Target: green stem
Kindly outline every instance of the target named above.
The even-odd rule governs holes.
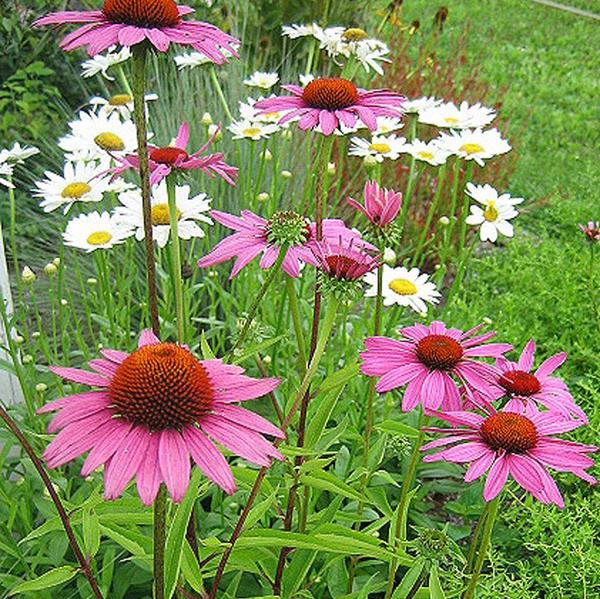
[[[16,201],[14,188],[10,187],[9,186],[8,191],[10,211],[10,238],[12,258],[14,272],[14,276],[17,290],[17,295],[19,299],[21,298],[22,288],[21,274],[17,252],[16,221]],[[7,179],[12,185],[12,175],[8,175]]]
[[[296,294],[294,278],[287,276],[286,279],[286,287],[288,298],[288,304],[292,319],[298,347],[299,356],[299,360],[301,367],[301,375],[304,375],[306,368],[307,361],[305,340],[302,328],[302,322],[299,309],[298,299]]]
[[[226,99],[219,81],[214,67],[211,67],[209,71],[211,80],[213,84],[218,97],[222,105],[226,115],[230,121],[235,120],[230,110]]]
[[[120,63],[117,67],[117,75],[120,82],[124,89],[128,95],[133,97],[132,89],[125,75],[124,70]]]
[[[472,571],[473,566],[481,532],[484,523],[488,515],[489,511],[489,506],[490,504],[486,502],[484,509],[478,521],[473,533],[467,558],[466,572],[470,574]]]
[[[482,535],[482,539],[472,575],[468,586],[461,599],[470,599],[473,597],[482,568],[485,561],[487,552],[490,544],[494,523],[497,515],[500,497],[499,495],[489,503],[488,510],[488,514],[485,523]]]
[[[402,207],[399,216],[398,223],[401,230],[403,230],[410,205],[410,201],[415,185],[415,177],[414,177],[416,166],[416,159],[413,155],[410,162],[408,178],[406,191],[403,197]],[[416,115],[413,115],[412,118],[408,137],[408,141],[411,142],[416,138],[418,119]]]
[[[450,209],[448,215],[450,219],[450,222],[446,230],[446,234],[440,259],[440,264],[447,266],[447,260],[449,249],[449,245],[451,244],[453,232],[456,221],[456,209],[458,197],[458,189],[460,178],[460,173],[461,159],[456,157],[454,166],[451,202]]]
[[[458,246],[459,254],[459,265],[463,261],[466,250],[465,246],[466,240],[467,226],[466,219],[468,215],[470,201],[470,197],[463,191],[463,202],[460,214],[457,218],[460,218],[460,225],[459,248]],[[473,161],[468,161],[466,165],[465,184],[471,180],[473,171]]]
[[[143,210],[148,290],[148,297],[150,312],[150,318],[153,331],[158,337],[160,333],[160,326],[158,310],[158,297],[156,275],[156,268],[154,254],[151,203],[151,197],[148,158],[146,110],[145,103],[146,75],[146,63],[147,47],[144,42],[133,46],[133,87],[134,109],[134,120],[136,127]]]
[[[176,190],[175,181],[172,176],[168,176],[166,180],[168,200],[171,241],[172,260],[173,272],[173,281],[176,303],[177,337],[179,345],[185,343],[185,331],[184,324],[185,322],[182,279],[181,252],[178,230],[178,220],[176,200]]]
[[[241,346],[247,335],[261,303],[268,289],[280,270],[281,265],[287,252],[287,246],[281,246],[278,257],[276,261],[269,271],[267,276],[247,313],[243,327],[236,341],[230,350],[224,362],[229,362],[234,356],[235,351]]]
[[[592,241],[590,243],[590,256],[589,269],[588,282],[590,289],[590,295],[594,317],[599,333],[600,331],[600,315],[596,293],[595,280],[595,244],[598,242]]]
[[[164,599],[164,570],[165,557],[166,523],[167,491],[165,485],[161,483],[154,505],[154,599]]]
[[[404,535],[403,526],[404,519],[402,518],[415,475],[420,457],[420,451],[425,435],[423,428],[426,421],[422,411],[419,412],[419,427],[420,431],[413,448],[408,469],[404,478],[401,489],[398,511],[398,516],[394,533],[394,545],[397,547],[401,538]],[[390,599],[394,588],[395,577],[398,566],[398,560],[394,558],[390,564],[388,583],[385,596],[385,599]]]

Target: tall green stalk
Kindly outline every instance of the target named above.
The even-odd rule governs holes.
[[[177,338],[179,344],[185,343],[185,320],[183,294],[181,252],[178,230],[178,218],[176,200],[176,188],[174,176],[170,175],[166,179],[169,213],[173,276],[173,281],[176,304]]]
[[[165,599],[164,586],[165,562],[166,526],[167,491],[165,485],[161,484],[153,506],[154,516],[154,547],[153,551],[154,565],[154,599]]]

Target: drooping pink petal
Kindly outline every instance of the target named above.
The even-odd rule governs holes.
[[[49,366],[50,371],[66,380],[77,383],[99,387],[107,387],[111,381],[106,376],[74,368],[53,366]]]
[[[228,420],[254,430],[258,432],[270,435],[276,438],[285,438],[285,433],[283,432],[269,421],[255,413],[240,407],[229,404],[220,404],[214,408],[215,415],[220,416]]]
[[[157,495],[160,485],[163,480],[162,474],[159,462],[159,450],[160,434],[155,433],[149,436],[148,444],[145,455],[140,463],[136,475],[136,484],[139,495],[144,505],[148,506],[152,505]]]
[[[472,482],[480,477],[490,468],[496,457],[496,453],[489,448],[488,451],[472,462],[467,471],[464,478],[465,482]]]
[[[190,457],[188,449],[184,439],[179,431],[168,429],[160,432],[160,437],[158,454],[161,473],[171,497],[173,501],[177,503],[182,501],[189,485],[190,475]]]
[[[504,486],[507,480],[509,470],[506,456],[499,456],[493,464],[490,469],[484,486],[483,497],[488,502],[494,499],[500,492]]]
[[[111,419],[110,426],[104,432],[98,443],[94,444],[83,465],[81,471],[81,475],[85,477],[102,465],[108,461],[120,445],[123,439],[127,436],[133,425],[131,423],[121,419]]]
[[[534,358],[536,347],[535,341],[532,339],[527,342],[518,361],[517,368],[526,372],[530,371],[533,365]]]

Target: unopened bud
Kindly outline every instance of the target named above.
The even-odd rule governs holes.
[[[439,218],[438,223],[442,226],[447,226],[450,224],[450,220],[447,216],[443,216]]]
[[[222,135],[222,133],[220,129],[217,125],[213,124],[208,126],[208,132],[209,136],[211,136],[215,135],[215,140],[217,140],[221,139]]]
[[[23,283],[27,284],[31,284],[32,283],[36,280],[36,276],[34,272],[27,266],[25,266],[22,271],[21,278]]]
[[[378,163],[375,156],[369,155],[368,155],[364,157],[364,166],[368,169],[374,168]]]
[[[86,280],[87,284],[93,286],[97,284],[98,282],[96,278],[91,277]]]
[[[292,131],[289,129],[284,129],[281,134],[281,137],[286,140],[288,140],[292,139]]]
[[[269,365],[272,363],[272,359],[270,355],[265,355],[262,359],[262,360],[265,365]]]
[[[56,257],[52,262],[57,268],[60,266],[61,262],[60,258]]]
[[[27,354],[22,357],[22,363],[25,364],[29,364],[33,362],[33,356],[29,354]]]
[[[49,276],[53,276],[58,271],[57,266],[53,263],[48,263],[44,268],[44,273]]]
[[[269,200],[270,196],[267,192],[262,192],[258,194],[257,199],[257,200],[261,202],[265,202]]]
[[[209,126],[213,124],[213,120],[211,115],[209,112],[205,112],[202,116],[201,121],[202,125]]]
[[[261,158],[262,158],[266,161],[271,161],[273,157],[272,153],[267,149],[265,149],[261,154]]]
[[[207,274],[208,277],[213,278],[217,277],[218,276],[218,272],[215,270],[209,270]]]
[[[36,392],[40,393],[44,393],[47,389],[48,388],[46,384],[42,383],[38,383],[35,387]]]
[[[281,176],[286,179],[288,179],[292,177],[292,173],[288,170],[285,170],[281,171]]]
[[[485,324],[490,325],[493,323],[492,319],[486,316],[487,317],[483,317],[482,320]]]
[[[38,331],[36,331],[31,334],[31,336],[32,338],[37,339],[41,337],[41,333]]]
[[[332,162],[329,162],[327,167],[327,171],[329,175],[334,175],[336,171],[336,163]]]
[[[396,254],[394,250],[390,248],[385,248],[383,255],[383,262],[389,265],[390,266],[395,266],[397,259],[397,258]]]

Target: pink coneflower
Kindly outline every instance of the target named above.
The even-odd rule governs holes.
[[[49,467],[56,468],[89,451],[80,473],[85,476],[104,464],[105,499],[116,499],[135,476],[140,499],[146,506],[153,503],[161,483],[165,483],[174,502],[182,501],[188,487],[190,476],[190,456],[205,475],[228,493],[234,493],[236,486],[229,465],[215,445],[214,440],[232,452],[260,466],[269,466],[272,458],[284,459],[277,449],[263,438],[263,434],[283,438],[283,433],[264,418],[233,404],[262,396],[279,386],[279,379],[255,379],[244,375],[242,368],[225,364],[220,360],[199,361],[183,346],[161,342],[150,330],[141,333],[138,349],[131,354],[115,350],[102,350],[103,359],[92,360],[89,364],[95,373],[73,368],[52,367],[51,371],[67,380],[96,387],[100,389],[62,398],[43,407],[39,412],[59,411],[47,428],[50,433],[60,430],[43,455]]]
[[[255,103],[254,107],[258,115],[286,110],[290,111],[279,120],[280,124],[299,118],[299,127],[304,130],[320,127],[323,135],[330,135],[341,125],[351,128],[355,127],[359,120],[372,131],[377,130],[377,116],[398,118],[402,116],[402,104],[406,98],[395,92],[387,89],[369,91],[358,88],[349,80],[341,78],[321,78],[311,81],[305,88],[295,85],[285,85],[281,87],[294,95],[266,99]]]
[[[174,145],[162,147],[148,146],[149,155],[150,185],[156,185],[173,172],[179,170],[200,170],[211,177],[217,175],[221,176],[227,183],[234,185],[238,172],[237,168],[229,165],[225,162],[223,153],[216,153],[205,156],[201,156],[207,149],[218,133],[218,129],[199,150],[190,155],[186,150],[189,140],[189,123],[183,123],[178,132]],[[119,164],[108,171],[113,174],[113,178],[119,176],[128,169],[139,170],[139,157],[135,154],[131,154],[119,160]]]
[[[166,52],[171,43],[190,46],[203,54],[213,62],[219,64],[226,62],[228,53],[238,56],[237,48],[240,44],[239,40],[223,32],[213,25],[203,22],[182,20],[182,16],[194,12],[192,8],[185,6],[179,6],[172,0],[105,0],[100,11],[67,11],[51,13],[37,20],[33,26],[58,25],[73,23],[86,24],[65,37],[60,44],[63,50],[69,51],[85,45],[90,56],[95,56],[113,45],[134,46],[146,40],[161,52]]]
[[[591,241],[600,241],[600,222],[589,221],[586,225],[579,224],[578,226],[584,235]]]
[[[496,358],[513,348],[509,343],[485,343],[495,335],[495,331],[476,335],[484,324],[480,325],[466,332],[456,329],[448,329],[442,321],[434,321],[428,326],[418,324],[400,329],[399,332],[404,339],[398,340],[382,337],[372,337],[365,340],[366,351],[361,354],[361,371],[368,376],[381,377],[376,386],[377,391],[381,393],[407,385],[402,402],[402,410],[406,412],[414,409],[420,403],[426,411],[438,410],[446,401],[455,405],[460,402],[459,383],[491,400],[503,396],[503,391],[497,384],[498,373],[493,366],[476,360],[476,358],[487,357]]]
[[[291,277],[299,277],[301,264],[305,263],[316,265],[317,261],[312,251],[316,243],[316,223],[310,223],[303,217],[293,212],[275,212],[269,221],[247,210],[243,210],[240,217],[214,210],[210,213],[214,220],[236,232],[218,243],[211,252],[198,261],[198,267],[209,267],[230,260],[233,256],[237,258],[229,278],[234,277],[255,258],[262,253],[260,268],[269,269],[276,261],[281,247],[286,244],[288,248],[281,268]],[[360,239],[360,234],[347,228],[343,221],[336,219],[324,219],[323,224],[323,238],[332,241],[352,241],[365,247],[374,247]]]
[[[402,204],[402,193],[397,192],[380,187],[376,181],[367,181],[364,188],[364,205],[360,204],[356,199],[349,198],[348,203],[357,210],[361,212],[370,220],[373,225],[383,228],[394,220],[398,214]]]
[[[546,466],[561,472],[570,472],[593,485],[597,481],[584,470],[593,465],[593,461],[587,454],[597,451],[596,447],[555,438],[554,435],[572,430],[580,426],[581,422],[562,420],[554,412],[534,413],[527,416],[505,410],[499,412],[491,411],[485,416],[470,412],[452,412],[435,415],[451,424],[453,429],[428,429],[435,432],[443,432],[446,436],[424,445],[422,451],[454,444],[435,454],[426,456],[423,461],[430,462],[442,460],[458,463],[471,463],[465,475],[465,482],[471,482],[488,472],[483,494],[485,500],[490,501],[496,497],[505,485],[509,474],[522,487],[544,504],[554,503],[562,509],[565,503],[554,481],[547,471]]]
[[[356,282],[361,280],[364,275],[377,269],[380,264],[379,259],[367,253],[364,247],[358,246],[351,240],[345,243],[339,241],[332,243],[326,240],[316,243],[312,250],[317,262],[316,267],[329,278],[335,280],[345,282]]]
[[[537,411],[536,404],[540,404],[550,410],[558,413],[565,418],[575,417],[584,423],[588,423],[587,417],[581,408],[577,406],[565,383],[560,378],[549,376],[563,364],[567,357],[566,353],[562,352],[547,359],[541,364],[535,373],[531,372],[534,363],[535,347],[535,342],[531,340],[525,346],[517,363],[500,356],[496,361],[496,365],[500,372],[498,382],[510,398],[505,408],[515,412],[522,412],[526,414]]]

